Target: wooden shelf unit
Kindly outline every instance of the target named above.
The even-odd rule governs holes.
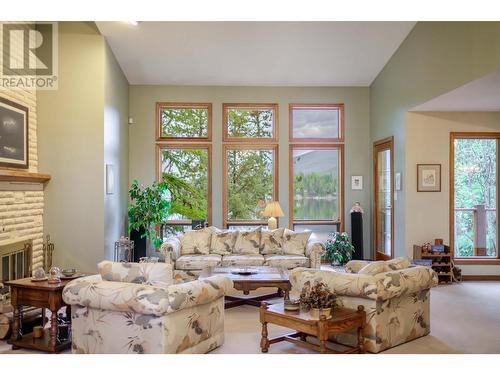
[[[414,259],[428,259],[432,260],[432,268],[437,274],[439,279],[439,283],[451,283],[457,281],[454,277],[453,271],[453,267],[454,267],[450,250],[449,246],[445,245],[444,247],[445,251],[442,253],[433,253],[425,252],[422,248],[422,246],[414,245],[413,248],[413,253]]]

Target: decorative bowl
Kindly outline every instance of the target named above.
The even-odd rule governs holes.
[[[257,274],[258,272],[257,270],[249,269],[238,269],[231,271],[231,273],[244,276],[248,276],[250,275]]]
[[[300,300],[297,300],[293,299],[291,300],[285,300],[284,303],[284,309],[287,311],[299,311],[300,309]]]
[[[62,270],[62,275],[66,277],[70,277],[74,275],[77,271],[75,268],[69,268],[71,269],[66,269]]]

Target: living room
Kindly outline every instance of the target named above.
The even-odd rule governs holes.
[[[345,16],[325,17],[318,7],[313,15],[282,14],[269,4],[269,16],[242,17],[240,7],[225,7],[224,19],[199,3],[195,12],[207,11],[205,16],[189,14],[186,3],[165,10],[170,16],[158,19],[159,11],[126,4],[120,11],[94,4],[81,15],[66,9],[56,17],[34,3],[28,16],[11,9],[1,18],[2,68],[0,83],[0,215],[0,354],[17,369],[24,357],[39,353],[84,354],[168,354],[154,357],[158,364],[173,360],[173,354],[252,354],[274,366],[298,362],[299,369],[323,360],[303,354],[338,354],[338,365],[350,367],[361,354],[494,354],[486,364],[496,365],[500,354],[499,319],[500,261],[497,212],[500,126],[500,22],[490,22],[493,13],[469,15],[466,3],[450,15],[445,8],[432,8],[418,22],[404,10],[391,17],[352,16],[354,4],[346,4]],[[455,359],[468,365],[464,356],[421,357],[445,368]],[[42,356],[55,365],[64,359],[84,356]],[[395,356],[365,355],[378,364]]]

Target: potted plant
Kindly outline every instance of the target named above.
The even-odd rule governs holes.
[[[323,315],[327,318],[331,317],[332,310],[335,304],[336,298],[335,294],[331,292],[327,285],[322,282],[315,282],[311,288],[310,284],[306,284],[303,288],[300,295],[300,303],[302,307],[310,312],[311,318],[318,319]]]
[[[162,245],[162,239],[158,234],[158,226],[162,224],[167,219],[171,209],[171,203],[167,193],[168,190],[166,182],[155,182],[150,186],[140,186],[136,179],[132,183],[129,193],[131,200],[128,211],[129,225],[129,230],[131,234],[131,238],[134,239],[135,251],[134,257],[136,262],[142,256],[146,256],[146,238],[149,238],[154,248],[157,249]]]
[[[326,250],[325,259],[329,261],[333,265],[342,265],[346,263],[352,259],[352,255],[355,250],[353,246],[349,241],[349,235],[345,232],[340,233],[336,232],[337,233],[330,234],[329,237],[324,244]]]

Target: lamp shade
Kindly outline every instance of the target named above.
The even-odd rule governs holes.
[[[285,215],[284,214],[282,210],[278,201],[268,202],[267,204],[262,215],[266,217],[282,217]]]

